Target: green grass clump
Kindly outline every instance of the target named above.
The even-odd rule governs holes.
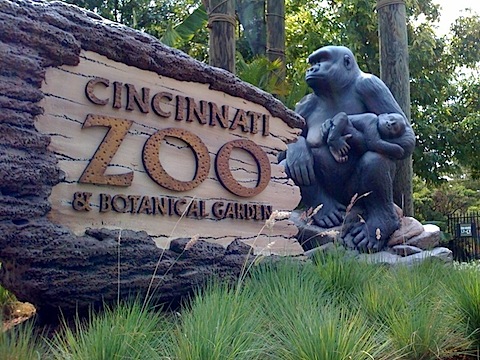
[[[390,267],[365,264],[347,256],[344,251],[318,256],[315,263],[289,258],[274,263],[255,265],[250,268],[246,277],[232,285],[213,281],[196,293],[180,312],[164,314],[145,309],[137,302],[121,303],[83,320],[77,319],[71,323],[65,322],[45,348],[43,339],[35,336],[31,325],[17,327],[0,335],[0,359],[31,359],[108,360],[112,359],[239,360],[247,359],[324,360],[440,360],[465,359],[457,355],[478,353],[480,340],[480,271],[475,267],[455,267],[428,261],[412,267],[400,266]]]
[[[467,332],[470,333],[477,347],[480,347],[480,272],[477,266],[466,267],[466,266],[451,273],[448,279],[449,288],[454,302],[454,306],[458,309],[461,314],[461,321]]]
[[[65,323],[62,331],[57,333],[49,345],[53,359],[83,360],[90,359],[104,360],[121,359],[141,360],[148,359],[161,359],[160,355],[168,351],[164,347],[168,340],[171,326],[157,313],[145,310],[138,302],[122,303],[114,308],[108,308],[102,313],[91,315],[89,321],[83,321],[77,318],[72,328]]]
[[[273,359],[317,359],[326,360],[355,359],[359,360],[377,358],[385,351],[386,342],[380,343],[381,335],[377,328],[373,328],[364,316],[356,309],[335,305],[334,299],[335,295],[326,290],[322,281],[318,276],[315,265],[307,264],[302,265],[288,260],[274,266],[265,266],[254,272],[252,276],[251,289],[255,289],[255,294],[268,322]]]
[[[315,257],[317,275],[324,289],[336,299],[343,301],[347,298],[354,298],[358,294],[363,292],[365,286],[374,279],[378,279],[382,277],[385,269],[382,265],[369,264],[359,261],[341,247],[337,247],[334,251],[319,255]]]
[[[0,359],[5,360],[28,360],[43,359],[46,352],[43,342],[38,334],[34,330],[32,322],[25,322],[6,331],[0,330]]]
[[[189,309],[181,314],[181,318],[175,332],[173,353],[171,358],[186,360],[203,360],[229,359],[233,360],[252,359],[264,359],[267,350],[264,335],[263,317],[258,311],[253,295],[247,290],[212,283],[203,291],[198,292]]]

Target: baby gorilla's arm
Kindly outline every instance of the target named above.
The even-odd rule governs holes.
[[[328,135],[327,142],[330,151],[335,160],[340,163],[346,162],[348,159],[348,153],[351,147],[348,143],[347,140],[353,136],[349,134],[342,135],[349,124],[349,120],[347,115],[343,111],[334,116],[331,121],[332,125]]]

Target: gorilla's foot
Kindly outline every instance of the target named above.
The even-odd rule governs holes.
[[[313,217],[315,224],[323,228],[330,228],[341,225],[345,217],[345,213],[346,209],[342,204],[336,202],[330,205],[323,204],[323,206]]]
[[[398,217],[389,217],[378,218],[372,217],[364,221],[359,222],[352,227],[344,237],[345,246],[359,250],[361,252],[374,252],[381,251],[385,246],[392,233],[399,227]]]

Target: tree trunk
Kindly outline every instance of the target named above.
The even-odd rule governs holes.
[[[408,50],[405,1],[401,0],[379,0],[377,3],[380,45],[380,76],[389,88],[405,114],[409,122],[410,120],[410,96],[409,77]],[[397,162],[397,170],[394,182],[394,202],[402,208],[405,216],[413,216],[412,183],[412,158],[410,158]]]
[[[209,61],[210,65],[222,68],[235,74],[235,52],[236,48],[235,39],[235,26],[236,22],[235,13],[235,0],[210,0],[207,10],[209,17],[210,38],[209,43],[210,47],[209,52]]]
[[[271,62],[279,59],[282,63],[282,67],[279,75],[281,79],[285,79],[285,0],[267,0],[267,9],[266,13],[267,25],[267,56]]]

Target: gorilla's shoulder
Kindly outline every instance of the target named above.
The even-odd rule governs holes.
[[[386,86],[381,79],[376,76],[372,74],[364,73],[362,71],[361,76],[357,77],[356,85],[356,89],[358,93],[365,95],[378,93],[379,91],[383,92],[386,88]]]
[[[318,97],[314,94],[312,93],[305,96],[296,104],[295,111],[296,112],[300,115],[304,117],[305,117],[313,111],[318,103]]]

